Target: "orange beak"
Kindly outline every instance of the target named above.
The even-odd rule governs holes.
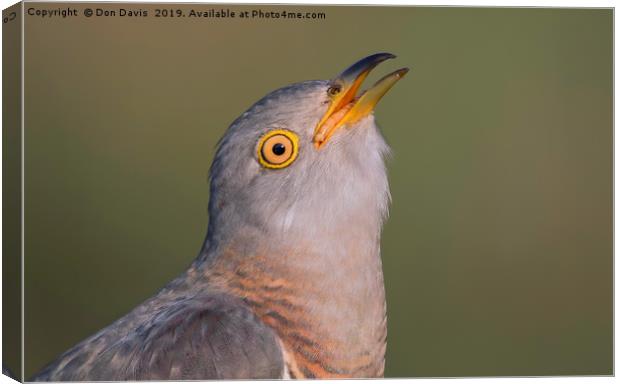
[[[332,85],[329,89],[331,100],[326,113],[320,120],[315,129],[313,139],[314,144],[317,149],[321,148],[340,127],[351,125],[373,112],[376,105],[389,89],[408,72],[407,68],[399,69],[387,75],[378,81],[374,85],[359,96],[355,96],[361,85],[372,69],[382,62],[396,57],[388,53],[378,53],[362,59],[348,68],[332,81]]]

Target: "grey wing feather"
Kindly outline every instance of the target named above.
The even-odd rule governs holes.
[[[99,334],[70,350],[32,379],[32,381],[73,381],[171,380],[240,379],[281,378],[284,371],[283,355],[275,332],[259,320],[241,300],[225,295],[205,295],[184,300],[162,308],[146,323],[136,326],[124,336],[106,340],[105,333]]]

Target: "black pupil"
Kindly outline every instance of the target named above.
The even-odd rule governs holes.
[[[280,143],[273,144],[272,151],[274,154],[279,156],[284,154],[286,150],[285,146],[284,145]]]

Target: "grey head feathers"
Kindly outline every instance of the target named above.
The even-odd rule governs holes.
[[[324,240],[338,240],[343,228],[359,229],[365,227],[372,233],[377,234],[387,214],[390,195],[384,160],[390,151],[371,114],[358,122],[354,128],[345,128],[338,131],[326,146],[318,150],[311,143],[316,124],[327,109],[329,81],[308,81],[281,88],[267,95],[242,114],[228,129],[219,144],[210,171],[211,182],[209,212],[210,222],[203,255],[221,243],[240,226],[256,228],[258,232],[274,241],[306,243],[305,239],[323,238],[322,244],[329,250],[334,248]],[[299,136],[299,155],[291,165],[282,169],[266,169],[257,160],[257,146],[261,137],[273,129],[291,130]]]

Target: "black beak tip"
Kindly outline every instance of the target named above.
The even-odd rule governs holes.
[[[363,58],[352,65],[342,72],[338,77],[344,79],[352,80],[362,73],[368,71],[372,69],[380,63],[386,60],[396,58],[396,55],[390,53],[384,52],[373,54]]]

